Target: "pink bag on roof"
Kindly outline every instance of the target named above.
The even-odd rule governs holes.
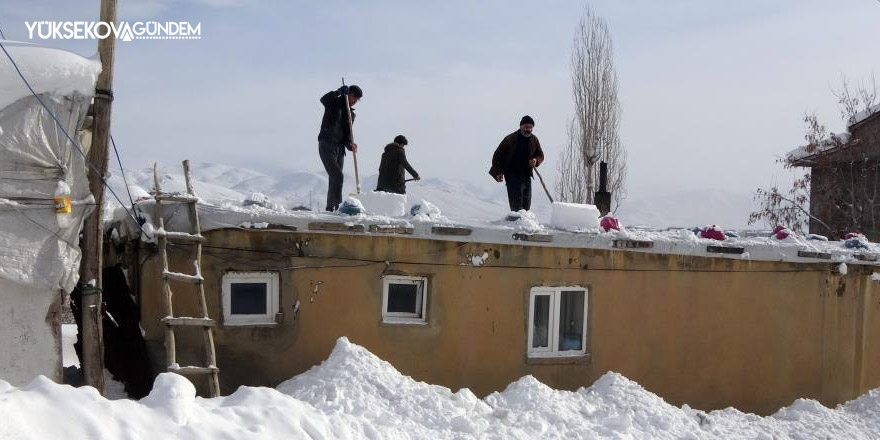
[[[792,232],[788,229],[782,226],[776,226],[778,227],[774,228],[773,235],[776,239],[783,240],[787,238],[791,233]]]
[[[600,227],[606,232],[612,229],[619,231],[620,229],[619,221],[615,218],[611,216],[605,216],[600,219]]]
[[[700,231],[700,237],[704,238],[717,240],[722,241],[727,238],[722,229],[714,225],[705,228]]]

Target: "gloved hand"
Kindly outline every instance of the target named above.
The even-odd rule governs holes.
[[[343,95],[348,95],[349,91],[349,87],[346,85],[342,85],[337,91]]]

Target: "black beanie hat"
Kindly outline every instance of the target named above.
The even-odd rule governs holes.
[[[408,142],[406,138],[402,135],[398,135],[394,138],[393,142],[399,145],[404,146],[408,144]]]
[[[523,116],[520,122],[520,126],[527,124],[535,125],[535,123],[532,117],[528,115],[524,115],[526,116]]]
[[[355,85],[351,85],[349,88],[349,94],[351,94],[355,96],[359,99],[363,97],[363,93],[361,88],[359,86]]]

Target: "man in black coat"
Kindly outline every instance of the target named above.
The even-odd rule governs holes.
[[[530,116],[526,115],[520,120],[520,128],[503,139],[493,155],[492,164],[489,174],[499,182],[506,181],[510,210],[515,212],[522,209],[529,210],[531,203],[531,181],[533,174],[532,169],[540,165],[544,159],[544,155],[537,137],[533,135],[534,121]]]
[[[358,146],[352,140],[352,135],[348,117],[348,108],[356,104],[363,95],[361,88],[355,85],[350,86],[343,86],[337,90],[329,92],[321,97],[320,101],[324,107],[324,112],[318,137],[320,158],[329,177],[326,210],[331,212],[337,209],[342,200],[343,176],[343,166],[346,149],[356,152]],[[353,124],[355,116],[354,111],[351,107],[351,121]]]
[[[409,143],[403,135],[399,135],[394,138],[394,142],[387,145],[382,156],[379,170],[379,174],[376,191],[381,191],[400,194],[405,194],[406,190],[405,185],[405,177],[404,170],[408,171],[416,181],[421,179],[418,174],[408,162],[406,157],[404,147]]]

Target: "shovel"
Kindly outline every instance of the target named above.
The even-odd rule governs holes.
[[[538,167],[533,167],[534,172],[536,173],[539,178],[539,180],[547,196],[551,203],[551,204],[555,202],[554,201],[549,191],[546,186],[540,173],[537,168]]]
[[[350,132],[351,142],[354,143],[353,125],[352,118],[351,110],[348,98],[346,94],[344,101],[345,101],[348,119],[348,124]],[[355,171],[356,185],[356,192],[350,195],[357,195],[360,193],[361,189],[359,178],[357,155],[356,151],[352,151],[353,158]],[[342,81],[343,86],[345,85],[344,78],[343,76]]]

